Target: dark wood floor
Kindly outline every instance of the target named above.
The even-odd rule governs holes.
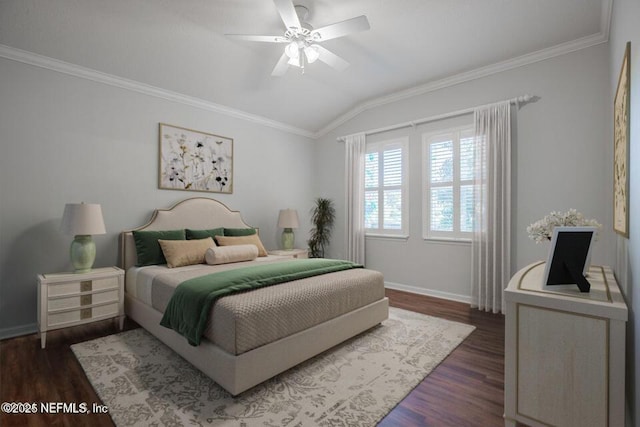
[[[472,310],[467,304],[460,303],[392,290],[386,290],[392,306],[464,323],[474,325],[477,329],[459,346],[378,425],[383,427],[440,426],[483,426],[503,426],[504,394],[504,316]]]
[[[477,326],[476,330],[457,348],[378,425],[386,427],[439,426],[503,426],[504,318],[500,315],[489,314],[470,309],[468,305],[399,291],[386,290],[392,306]],[[84,374],[69,345],[118,332],[114,321],[104,321],[78,327],[48,332],[46,349],[41,350],[38,336],[32,335],[0,341],[0,402],[30,402],[101,403]],[[53,414],[19,415],[0,413],[0,426],[114,426],[108,415]],[[126,320],[125,329],[139,327],[134,321]]]

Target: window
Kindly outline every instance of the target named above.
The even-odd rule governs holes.
[[[406,189],[407,175],[407,138],[393,140],[367,144],[365,163],[365,200],[364,219],[366,232],[370,235],[394,235],[401,236],[406,235],[407,213],[407,193]]]
[[[474,210],[474,157],[476,149],[472,127],[464,127],[436,134],[423,134],[423,165],[424,177],[423,181],[425,186],[423,196],[423,238],[470,239],[473,230]]]

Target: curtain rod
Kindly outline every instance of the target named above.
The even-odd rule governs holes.
[[[496,102],[455,111],[411,121],[396,124],[385,127],[364,131],[364,135],[371,135],[388,131],[409,127],[414,127],[418,125],[443,119],[456,117],[474,112],[475,109],[499,103],[500,102]],[[538,101],[539,97],[527,94],[507,100],[511,103],[519,106],[531,102]],[[362,133],[362,132],[342,136],[337,138],[337,142],[345,142],[347,137],[356,135]]]

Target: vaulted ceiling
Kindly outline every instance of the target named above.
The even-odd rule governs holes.
[[[292,66],[283,77],[272,77],[271,72],[285,45],[230,40],[223,35],[230,33],[283,35],[284,26],[272,0],[0,0],[0,45],[34,53],[187,96],[277,122],[308,135],[319,135],[339,123],[341,119],[398,94],[410,94],[437,84],[523,64],[607,41],[611,0],[293,0],[310,8],[309,22],[316,28],[364,14],[370,22],[371,30],[324,42],[324,46],[350,62],[351,66],[341,73],[318,61],[307,66],[304,74]]]

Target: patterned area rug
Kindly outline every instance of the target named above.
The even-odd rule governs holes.
[[[237,427],[264,426],[374,426],[473,331],[475,327],[398,309],[391,308],[389,319],[382,324],[251,389],[235,398],[143,329],[137,329],[74,345],[72,349],[97,393],[108,408],[111,416],[117,426],[141,425],[148,426],[232,426]]]

